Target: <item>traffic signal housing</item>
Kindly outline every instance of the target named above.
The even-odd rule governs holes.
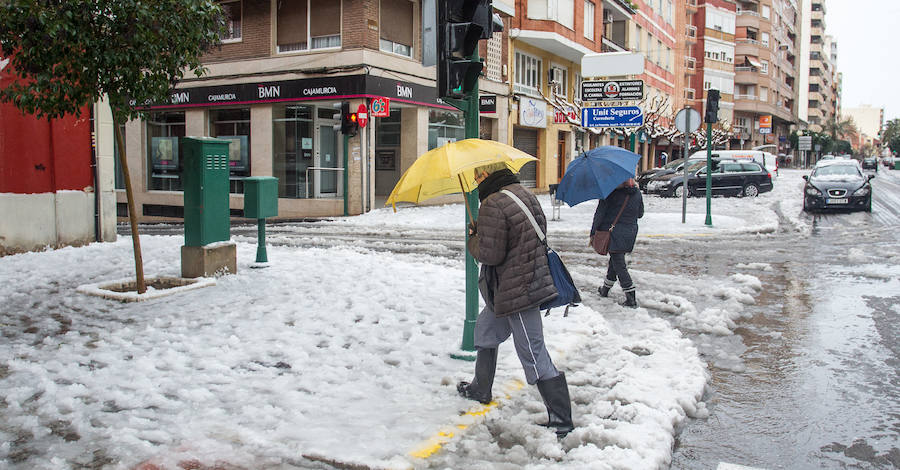
[[[438,48],[437,77],[438,95],[443,98],[463,98],[476,87],[478,78],[481,74],[483,67],[481,60],[473,58],[480,40],[492,38],[493,32],[502,30],[502,21],[492,13],[492,0],[438,0],[437,17],[437,43]]]
[[[719,107],[720,91],[715,89],[709,89],[707,92],[707,101],[704,121],[707,123],[714,123],[718,121],[718,111]]]
[[[356,113],[350,111],[350,103],[345,101],[341,103],[341,111],[340,115],[341,123],[341,133],[345,135],[354,136],[358,133],[358,117]]]

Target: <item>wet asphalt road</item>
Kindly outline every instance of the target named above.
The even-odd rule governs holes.
[[[798,230],[784,213],[777,233],[758,235],[731,235],[693,240],[660,240],[638,244],[630,263],[635,270],[672,274],[673,283],[681,276],[726,277],[735,272],[735,263],[765,263],[772,270],[751,272],[762,280],[763,289],[731,337],[688,333],[708,363],[711,376],[705,398],[710,417],[689,420],[679,429],[671,469],[714,469],[722,462],[769,469],[838,469],[849,468],[900,469],[900,292],[893,283],[900,271],[900,173],[882,171],[874,181],[873,213],[831,213],[800,216],[813,228],[808,231]],[[423,254],[462,259],[464,246],[461,234],[411,231],[348,233],[328,221],[267,225],[268,245],[317,246],[356,246],[382,251]],[[581,239],[550,236],[554,248],[564,253],[570,270],[596,266],[597,259]],[[233,225],[233,239],[256,242],[256,225]],[[142,226],[142,234],[181,234],[181,226]],[[891,277],[869,267],[879,264],[894,263]]]
[[[739,357],[738,363],[709,361],[711,378],[705,399],[711,414],[708,419],[690,420],[679,432],[671,469],[715,469],[720,461],[770,469],[900,468],[900,290],[877,269],[870,267],[894,256],[893,276],[900,272],[896,264],[900,243],[900,172],[886,176],[883,170],[874,183],[873,213],[803,215],[813,228],[807,236],[795,233],[787,223],[774,235],[741,240],[739,254],[733,257],[736,240],[701,241],[702,249],[670,246],[679,261],[675,271],[725,274],[735,261],[770,263],[772,271],[758,274],[765,287],[751,310],[752,317],[739,321],[735,338],[694,338],[702,354],[713,358],[726,351]]]

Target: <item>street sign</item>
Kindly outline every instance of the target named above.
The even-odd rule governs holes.
[[[807,151],[812,150],[812,136],[799,136],[798,141],[798,149]]]
[[[584,55],[581,60],[581,66],[583,77],[610,77],[632,75],[639,75],[644,73],[644,63],[645,61],[643,53],[621,52],[610,52],[606,53],[596,53]]]
[[[582,109],[582,126],[588,128],[629,127],[638,127],[643,125],[643,114],[641,109],[636,106],[622,106],[620,107],[594,107]]]
[[[389,117],[390,113],[389,102],[389,98],[383,97],[373,98],[370,108],[372,117]]]
[[[675,122],[676,128],[683,133],[691,133],[695,131],[700,127],[702,119],[699,112],[692,108],[685,108],[676,113]]]
[[[357,112],[357,122],[361,128],[365,128],[367,123],[368,117],[368,113],[367,115],[368,110],[366,104],[359,104]]]
[[[644,83],[642,80],[617,80],[613,81],[588,81],[582,82],[581,89],[581,97],[583,101],[637,101],[643,99]]]

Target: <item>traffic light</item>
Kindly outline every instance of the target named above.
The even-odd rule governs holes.
[[[720,94],[719,90],[713,89],[709,89],[707,92],[707,101],[704,121],[707,123],[714,123],[718,121],[718,114]]]
[[[474,89],[483,67],[481,60],[473,58],[480,40],[492,38],[493,32],[502,30],[502,22],[499,17],[493,14],[491,0],[438,0],[437,17],[437,40],[438,52],[437,71],[438,93],[440,97],[461,98]]]
[[[341,123],[341,133],[345,135],[354,136],[357,134],[358,128],[358,118],[357,114],[350,111],[350,103],[345,101],[341,103],[341,111],[340,115]]]

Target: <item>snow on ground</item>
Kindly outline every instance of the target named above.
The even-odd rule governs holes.
[[[706,366],[691,341],[663,320],[594,296],[564,319],[558,311],[545,318],[546,341],[556,364],[568,374],[577,429],[561,442],[537,423],[546,421],[546,413],[535,386],[515,391],[480,425],[473,426],[426,461],[409,454],[439,430],[461,424],[461,413],[474,405],[456,396],[455,382],[470,377],[473,364],[448,357],[459,345],[464,313],[464,267],[461,261],[418,254],[379,253],[355,246],[332,248],[269,246],[270,268],[252,270],[256,245],[238,241],[238,274],[218,278],[216,285],[169,297],[128,304],[75,293],[77,286],[132,276],[131,240],[123,236],[118,242],[0,257],[0,467],[37,469],[130,468],[148,460],[168,469],[181,459],[228,463],[248,468],[303,467],[305,455],[380,468],[662,468],[669,462],[676,426],[687,416],[706,416],[701,398],[707,378]],[[713,227],[704,226],[705,200],[690,199],[688,224],[680,224],[680,200],[647,197],[640,237],[767,233],[778,227],[778,214],[793,218],[799,172],[783,171],[774,191],[753,199],[713,199]],[[711,279],[687,279],[665,292],[648,289],[641,294],[645,306],[678,315],[678,328],[727,335],[761,283],[747,272],[716,281],[716,289],[707,289]],[[454,231],[463,226],[462,203],[442,206],[385,209],[333,222],[346,231],[389,232],[393,230]],[[142,236],[147,275],[178,276],[181,237]],[[550,222],[550,235],[587,236],[594,206],[562,207],[562,220]],[[510,343],[502,345],[496,388],[524,378]],[[598,268],[574,274],[578,284],[590,285],[600,276]],[[673,285],[653,282],[660,273],[635,272],[636,281],[644,285]],[[698,309],[697,298],[717,299],[716,307]],[[540,196],[546,213],[551,213],[549,196]]]

